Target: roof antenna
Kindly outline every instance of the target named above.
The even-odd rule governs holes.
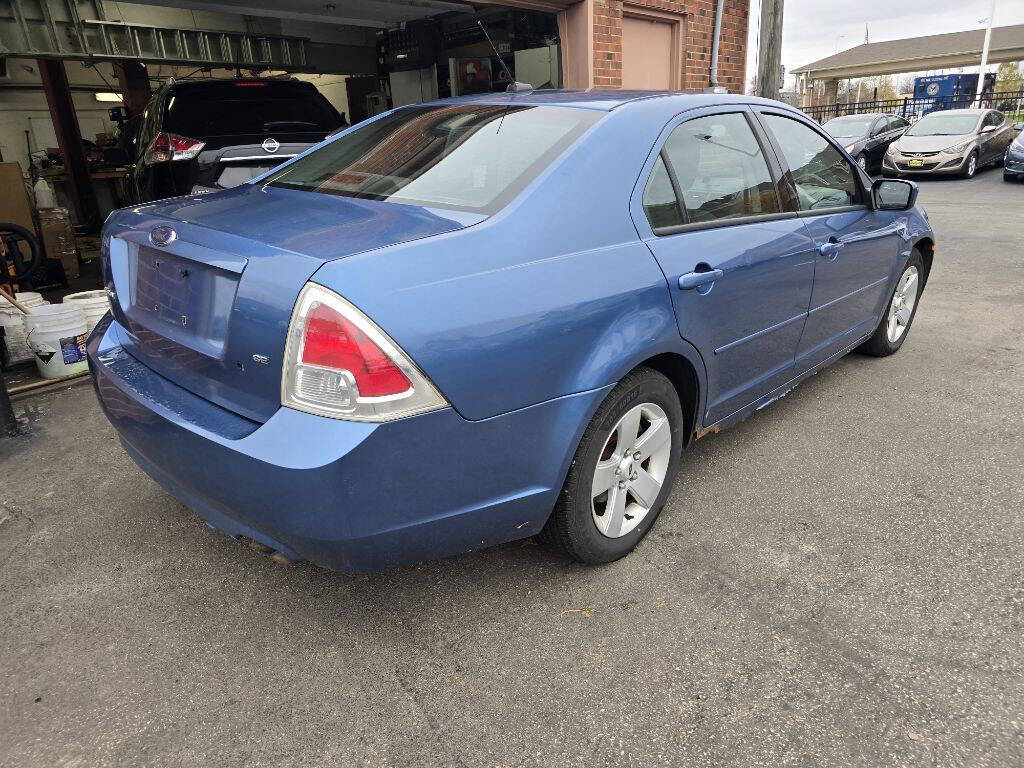
[[[530,84],[516,81],[508,67],[500,55],[489,35],[481,20],[477,19],[477,23],[482,31],[494,54],[498,59],[509,81],[509,85],[506,88],[506,92],[514,93],[519,92],[532,91],[534,87]]]

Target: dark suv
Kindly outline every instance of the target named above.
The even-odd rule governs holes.
[[[126,126],[130,173],[128,189],[135,202],[144,202],[180,195],[233,187],[251,179],[318,142],[344,125],[344,119],[311,83],[290,79],[208,79],[202,80],[169,81],[155,93],[137,124]]]

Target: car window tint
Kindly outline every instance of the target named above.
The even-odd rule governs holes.
[[[859,188],[852,168],[836,148],[817,132],[796,120],[766,113],[763,117],[782,151],[790,170],[790,176],[797,192],[801,210],[817,210],[854,205],[860,201]]]
[[[674,189],[662,158],[659,156],[651,172],[643,197],[643,206],[652,228],[656,230],[662,228],[680,225],[684,223]]]
[[[694,223],[779,212],[773,181],[758,143],[743,114],[730,113],[697,118],[686,122],[677,127],[666,141],[665,150],[675,173],[689,222]]]
[[[601,112],[557,106],[471,104],[402,108],[359,127],[326,144],[268,178],[265,183],[328,194],[491,213],[499,209],[601,117]]]
[[[261,81],[240,81],[238,82],[199,84],[179,88],[169,100],[163,122],[165,130],[186,136],[202,138],[231,135],[293,134],[312,133],[321,136],[342,126],[340,117],[323,95],[307,85],[294,83],[265,83]]]

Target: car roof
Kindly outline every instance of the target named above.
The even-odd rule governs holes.
[[[438,100],[430,104],[472,103],[564,106],[609,111],[624,107],[637,102],[653,100],[662,100],[682,110],[704,106],[728,104],[760,104],[793,109],[787,104],[756,97],[733,94],[682,93],[673,91],[644,90],[594,89],[579,90],[569,89],[544,89],[530,91],[489,93]]]
[[[312,83],[289,77],[285,78],[272,78],[244,77],[242,78],[202,78],[177,80],[173,79],[168,82],[169,87],[176,89],[187,88],[198,88],[230,85],[237,82],[272,84],[282,84],[306,86],[312,85]]]
[[[986,108],[960,108],[956,109],[940,110],[930,113],[926,117],[931,115],[949,113],[980,115],[993,110]]]
[[[853,118],[874,118],[893,115],[892,113],[872,112],[870,113],[860,113],[845,115],[841,115],[830,119],[832,120],[837,120]]]

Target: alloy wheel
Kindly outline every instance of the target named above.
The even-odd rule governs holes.
[[[910,322],[917,299],[919,277],[918,268],[912,265],[905,270],[898,283],[889,310],[887,324],[887,337],[890,343],[895,343],[903,336]]]
[[[592,483],[591,504],[594,523],[601,534],[610,538],[618,538],[631,532],[650,512],[658,498],[669,467],[672,444],[670,423],[665,411],[655,403],[646,402],[633,407],[621,417],[607,438],[599,456]]]
[[[972,153],[968,159],[967,176],[972,177],[975,175],[977,166],[977,154]]]
[[[862,154],[857,157],[856,161],[858,165],[862,170],[867,171],[867,161],[866,157]]]

